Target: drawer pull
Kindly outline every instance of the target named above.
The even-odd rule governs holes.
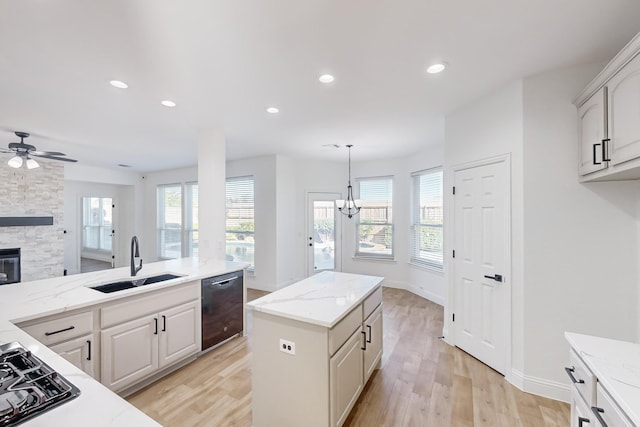
[[[602,140],[602,160],[603,162],[607,162],[611,161],[611,159],[607,157],[608,147],[609,143],[611,140],[607,138]]]
[[[605,412],[604,409],[597,407],[591,407],[592,411],[595,416],[600,423],[602,427],[608,427],[607,423],[604,420],[600,414]]]
[[[571,366],[572,367],[566,367],[564,368],[565,370],[569,376],[573,384],[577,384],[576,383],[580,384],[584,384],[585,382],[584,380],[580,379],[579,380],[575,378],[576,377],[572,374],[575,372],[575,367]]]
[[[594,143],[593,146],[593,165],[598,165],[602,164],[602,162],[598,162],[596,161],[597,151],[597,147],[603,145],[600,143]]]
[[[71,326],[69,327],[52,332],[45,332],[45,336],[49,336],[64,332],[75,329],[75,326]]]
[[[584,427],[584,423],[590,423],[590,420],[588,418],[580,417],[578,419],[578,427]]]

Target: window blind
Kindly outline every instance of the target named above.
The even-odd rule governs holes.
[[[356,256],[379,258],[393,258],[393,224],[392,217],[393,181],[392,177],[378,177],[374,178],[363,178],[357,179],[361,208],[356,225],[357,231],[357,239]]]
[[[412,205],[412,216],[410,262],[442,270],[443,266],[443,173],[441,168],[416,172],[412,174],[412,188],[413,192]]]
[[[229,260],[246,262],[250,263],[249,272],[253,271],[254,267],[255,242],[254,223],[254,180],[253,176],[245,176],[241,177],[228,178],[226,181],[226,255]]]

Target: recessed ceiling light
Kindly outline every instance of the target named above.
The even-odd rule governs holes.
[[[319,81],[326,84],[333,82],[335,79],[333,75],[328,74],[324,74],[319,77]]]
[[[177,104],[173,101],[169,100],[164,100],[160,102],[163,106],[170,107],[176,107]]]
[[[432,74],[436,74],[441,72],[446,68],[446,64],[444,63],[435,63],[437,64],[433,64],[427,68],[427,73]]]
[[[267,110],[266,111],[271,114],[275,114],[279,113],[279,109],[276,107],[269,107],[265,109]]]
[[[110,83],[113,86],[117,88],[124,89],[128,88],[128,85],[125,83],[121,81],[117,80],[111,80]]]

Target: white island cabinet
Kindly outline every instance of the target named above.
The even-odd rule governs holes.
[[[253,427],[288,426],[322,427],[342,426],[375,368],[380,366],[382,351],[382,277],[326,271],[248,303],[248,307],[252,309],[252,377]]]
[[[565,369],[571,381],[571,427],[617,427],[621,426],[628,427],[640,426],[640,344],[566,332],[565,336],[571,347],[569,364]]]

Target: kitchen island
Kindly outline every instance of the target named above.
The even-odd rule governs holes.
[[[382,351],[382,277],[325,271],[246,304],[252,311],[252,381],[253,427],[288,426],[322,427],[342,425],[374,370],[380,366]]]
[[[142,311],[146,308],[136,302],[154,300],[154,295],[164,295],[160,299],[188,293],[193,305],[190,312],[193,327],[193,315],[199,317],[199,284],[200,279],[243,269],[247,264],[215,260],[203,261],[197,259],[186,258],[147,264],[137,275],[141,278],[169,273],[178,276],[174,279],[111,293],[102,293],[88,287],[130,278],[129,267],[82,274],[0,286],[0,299],[2,306],[0,313],[0,344],[18,342],[74,385],[80,390],[80,395],[25,422],[25,426],[50,426],[54,425],[77,426],[157,426],[158,424],[87,373],[66,360],[51,349],[45,340],[62,335],[67,332],[54,331],[55,335],[43,333],[40,341],[16,325],[22,326],[35,335],[39,330],[39,320],[44,318],[57,320],[71,318],[79,320],[74,329],[98,328],[106,321],[102,316],[104,306],[109,310],[103,312],[111,318],[123,315],[123,308],[127,303],[129,312]],[[189,350],[193,359],[200,348],[199,342]],[[95,330],[87,332],[95,337],[100,337],[102,333]],[[168,368],[181,360],[169,359]],[[98,350],[94,348],[94,359]],[[180,358],[187,357],[179,353]],[[167,311],[167,319],[171,313]]]

